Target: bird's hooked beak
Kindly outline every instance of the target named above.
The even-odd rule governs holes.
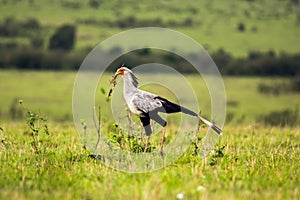
[[[114,75],[113,78],[116,79],[120,74],[121,76],[120,70],[119,72],[119,68]]]
[[[116,80],[119,75],[123,75],[125,70],[122,66],[121,68],[118,69],[114,75],[112,81],[111,82],[117,81]]]
[[[115,76],[122,75],[124,74],[125,68],[122,67],[120,68],[116,71]]]

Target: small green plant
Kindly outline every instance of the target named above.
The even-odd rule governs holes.
[[[101,108],[99,105],[98,110],[98,119],[97,123],[94,117],[94,123],[97,128],[97,142],[95,146],[95,150],[97,149],[100,141],[101,135]]]
[[[143,152],[145,144],[141,137],[127,133],[127,132],[120,128],[118,124],[110,124],[108,128],[109,132],[108,138],[110,142],[117,146],[119,146],[121,149],[136,153]],[[147,152],[151,152],[156,148],[152,146],[151,147],[151,143],[149,143],[149,148],[148,146]]]
[[[36,113],[30,110],[24,105],[23,100],[19,100],[19,104],[23,106],[23,108],[26,112],[26,122],[27,126],[30,130],[28,131],[32,138],[31,144],[33,148],[35,153],[39,155],[45,153],[47,149],[47,143],[49,139],[49,131],[47,121],[47,117],[43,116],[39,113]]]
[[[16,98],[14,98],[11,103],[9,110],[9,114],[12,120],[18,120],[23,119],[24,115],[22,108],[19,107],[17,101],[18,103],[18,99]]]
[[[2,147],[5,147],[5,143],[6,139],[4,134],[4,130],[0,125],[0,140]]]
[[[207,163],[211,166],[213,166],[217,164],[220,158],[224,157],[225,153],[224,154],[224,150],[226,146],[224,145],[222,146],[218,146],[213,150],[210,152],[208,159],[209,159],[208,162],[210,163]]]
[[[93,121],[95,126],[97,130],[97,141],[95,146],[94,149],[95,150],[97,149],[100,141],[101,135],[101,108],[99,105],[98,110],[98,115],[97,122],[94,115]],[[87,145],[87,143],[86,145],[87,131],[87,127],[88,129],[86,121],[83,119],[81,119],[80,122],[83,129],[83,141],[84,139],[83,144],[84,142],[83,147],[85,150]]]
[[[83,129],[83,139],[84,137],[83,144],[83,148],[86,149],[86,137],[87,125],[85,120],[83,119],[81,119],[80,122]]]

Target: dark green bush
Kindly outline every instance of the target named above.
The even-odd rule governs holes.
[[[22,26],[24,29],[31,30],[37,30],[41,28],[41,26],[38,20],[33,18],[31,18],[29,19],[24,22],[23,22]]]
[[[292,90],[296,92],[300,92],[300,76],[298,76],[294,78],[291,80],[291,86]]]
[[[80,1],[68,0],[62,0],[61,3],[62,6],[66,8],[75,9],[80,9],[81,7],[82,6]]]
[[[237,27],[238,31],[240,32],[244,32],[246,29],[245,25],[243,25],[245,24],[240,22]]]
[[[13,18],[9,17],[5,19],[4,20],[0,26],[0,35],[6,37],[15,37],[19,35],[21,35],[20,34],[22,27],[19,22],[18,22]]]
[[[126,28],[139,27],[148,27],[152,26],[159,27],[190,27],[198,23],[192,18],[188,17],[184,19],[180,20],[173,20],[163,21],[160,17],[149,19],[140,19],[133,15],[129,15],[127,16],[122,16],[115,20],[107,19],[103,19],[99,20],[92,18],[81,19],[77,19],[76,22],[79,23],[89,25],[98,25],[112,27]]]
[[[34,49],[23,49],[16,52],[15,57],[12,61],[13,65],[16,66],[17,66],[22,69],[41,69],[42,54],[43,53],[39,51]]]
[[[67,51],[72,50],[75,44],[75,38],[76,30],[75,26],[71,25],[61,25],[52,36],[50,39],[49,45],[49,49],[52,50],[65,50]]]
[[[89,0],[89,3],[90,7],[97,9],[101,4],[101,1],[99,0]]]
[[[270,94],[277,95],[285,93],[300,92],[300,77],[298,76],[296,77],[289,79],[291,80],[281,81],[273,81],[269,83],[259,83],[257,89],[259,93],[266,94]]]
[[[25,37],[38,34],[41,28],[42,28],[38,20],[33,18],[28,19],[20,21],[21,20],[17,20],[11,17],[6,17],[0,24],[0,35],[6,37],[10,37],[25,36]]]
[[[297,108],[295,109],[287,109],[276,111],[271,112],[265,115],[261,115],[257,120],[258,122],[262,122],[267,125],[276,126],[282,126],[280,127],[287,126],[296,126],[299,122],[299,109]]]
[[[88,49],[69,51],[73,48],[75,41],[75,27],[72,26],[65,28],[60,27],[51,38],[49,47],[50,51],[41,50],[44,43],[43,38],[38,35],[30,37],[31,45],[25,47],[13,42],[8,43],[0,42],[0,68],[8,68],[12,67],[22,69],[78,69],[83,60],[89,53]],[[300,54],[292,55],[285,54],[277,55],[272,51],[266,52],[250,51],[248,57],[242,58],[235,58],[223,49],[220,49],[210,55],[223,75],[277,76],[294,77],[300,76]],[[155,49],[143,49],[124,54],[117,59],[112,64],[114,67],[107,68],[110,70],[115,70],[115,67],[124,63],[130,66],[135,66],[147,63],[160,63],[170,66],[183,73],[195,73],[195,68],[183,58],[173,53]],[[292,79],[292,83],[283,87],[279,85],[279,91],[273,86],[259,84],[258,91],[264,93],[270,93],[275,94],[287,91],[299,91],[299,81],[296,79]],[[116,46],[107,52],[103,52],[103,55],[119,54],[123,51],[121,47]],[[192,58],[199,55],[195,53],[192,53],[188,56]]]
[[[40,37],[32,37],[30,41],[31,46],[34,48],[42,48],[44,45],[44,39]]]

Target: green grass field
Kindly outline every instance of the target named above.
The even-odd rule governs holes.
[[[227,101],[226,114],[223,136],[219,137],[217,143],[204,160],[201,144],[207,128],[201,126],[200,132],[191,139],[191,143],[186,152],[174,162],[162,169],[149,173],[130,173],[117,171],[107,166],[102,162],[91,157],[85,145],[86,141],[79,137],[85,134],[83,122],[82,130],[77,131],[73,122],[72,105],[72,94],[76,71],[32,71],[0,70],[0,199],[83,199],[87,200],[100,199],[186,199],[221,200],[244,199],[289,199],[296,200],[300,199],[300,155],[300,114],[299,105],[300,93],[290,90],[292,78],[272,77],[223,77]],[[35,18],[40,24],[40,30],[27,35],[22,32],[15,36],[0,35],[0,47],[4,52],[15,43],[20,48],[32,45],[32,40],[41,37],[44,41],[44,45],[36,51],[46,52],[50,38],[60,25],[71,24],[76,25],[76,44],[71,54],[93,48],[107,38],[122,31],[146,25],[166,27],[184,33],[202,45],[210,54],[222,49],[236,57],[246,57],[250,51],[271,52],[281,55],[300,53],[300,23],[297,18],[295,1],[263,0],[239,1],[235,0],[181,1],[114,0],[110,1],[98,0],[1,0],[0,5],[0,26],[11,17],[16,20],[10,28],[16,31],[24,21]],[[95,94],[95,107],[101,106],[101,132],[115,147],[139,153],[144,146],[144,137],[140,123],[133,137],[129,137],[116,124],[110,113],[113,102],[106,102],[106,96],[110,88],[109,81],[112,75],[107,73],[99,81]],[[204,82],[196,75],[186,75],[199,103],[201,114],[210,119],[211,107],[210,95]],[[144,74],[139,76],[139,80],[167,80],[180,89],[183,96],[188,94],[171,75]],[[153,84],[144,84],[142,88],[177,101],[177,96],[169,88]],[[178,138],[177,127],[178,113],[168,118],[169,125],[166,136],[166,144],[170,144],[174,139]],[[149,147],[151,152],[159,150],[161,133],[151,136]],[[113,93],[115,99],[121,91],[119,83]],[[120,113],[126,113],[124,102],[117,105],[122,109]],[[89,2],[99,2],[98,7],[90,7]],[[188,130],[187,135],[196,132],[194,126],[192,130]],[[185,106],[189,107],[189,101],[185,101]]]
[[[1,107],[0,110],[0,119],[4,121],[11,121],[11,115],[10,110],[13,106],[18,108],[18,99],[24,100],[29,108],[36,111],[40,111],[45,115],[49,116],[50,120],[64,121],[68,121],[72,120],[72,93],[76,72],[61,72],[47,71],[43,72],[29,71],[8,71],[2,70],[0,73],[0,81],[1,79],[0,89],[2,92],[0,100]],[[274,111],[288,109],[296,109],[299,105],[300,93],[285,92],[281,91],[280,95],[264,94],[258,92],[258,85],[262,83],[272,84],[288,82],[290,78],[272,78],[265,77],[261,78],[255,77],[223,77],[227,97],[227,113],[232,113],[234,116],[232,123],[236,122],[240,123],[243,117],[243,123],[255,123],[256,118],[260,115],[266,114]],[[210,107],[210,97],[204,82],[196,82],[197,75],[187,75],[186,78],[190,82],[193,89],[196,93],[199,103],[200,108],[205,115],[209,115]],[[111,104],[106,102],[106,97],[110,88],[109,81],[113,74],[105,74],[101,79],[95,95],[96,107],[98,103],[108,108]],[[160,95],[167,97],[171,97],[167,90],[162,90]],[[144,85],[143,88],[155,93],[155,88],[151,90],[151,86]],[[105,90],[106,94],[102,94],[101,88]],[[170,77],[163,76],[171,82]],[[143,81],[143,76],[139,78]],[[146,74],[144,78],[148,78]]]
[[[259,93],[257,88],[260,83],[266,83],[289,82],[286,78],[223,77],[227,96],[227,112],[232,114],[232,119],[225,124],[223,136],[219,140],[214,150],[204,161],[194,143],[187,150],[176,162],[160,170],[151,173],[135,174],[116,171],[89,156],[89,152],[85,150],[72,121],[72,90],[76,72],[0,71],[1,110],[0,121],[0,172],[0,199],[150,199],[176,199],[177,194],[183,194],[185,199],[299,199],[299,188],[300,178],[299,174],[300,162],[299,152],[300,142],[299,124],[293,127],[285,126],[271,126],[258,122],[259,116],[275,111],[287,109],[295,109],[299,104],[300,93],[281,93],[277,95]],[[15,115],[13,120],[13,110],[22,110],[22,106],[17,101],[22,99],[26,107],[48,117],[48,124],[49,136],[41,130],[38,141],[34,141],[24,116]],[[188,75],[187,79],[191,81],[193,88],[203,93],[196,94],[201,101],[200,106],[209,117],[210,104],[209,97],[206,93],[204,85],[195,82],[195,75]],[[96,95],[96,101],[101,105],[105,104],[105,96],[99,91]],[[107,92],[109,88],[108,81],[112,74],[106,74],[103,78],[103,87]],[[106,115],[105,108],[102,115],[104,121],[102,125],[106,131],[111,121],[105,119]],[[161,90],[162,94],[168,96],[168,91]],[[168,132],[166,137],[171,137],[174,133]],[[199,138],[203,137],[204,131],[199,133]],[[36,151],[35,144],[40,153]],[[40,120],[40,126],[44,125]]]
[[[115,171],[105,166],[98,161],[88,157],[88,153],[82,148],[82,144],[72,126],[68,125],[51,123],[48,148],[45,154],[39,155],[35,154],[30,144],[31,140],[23,124],[8,124],[0,125],[5,129],[1,133],[1,162],[0,193],[1,199],[109,199],[176,199],[177,193],[183,193],[186,200],[187,199],[299,199],[299,137],[299,130],[295,128],[268,128],[253,125],[236,127],[237,126],[226,126],[225,133],[219,142],[218,146],[223,147],[220,153],[208,156],[206,163],[197,156],[192,156],[189,151],[175,163],[170,166],[155,172],[143,174],[134,174]],[[205,190],[197,191],[198,186],[203,186]]]

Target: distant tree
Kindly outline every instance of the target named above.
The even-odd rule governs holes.
[[[61,0],[61,3],[62,7],[68,8],[71,9],[80,9],[82,5],[81,2],[76,1],[72,0]]]
[[[300,24],[300,1],[298,0],[290,0],[296,7],[296,11],[297,23]]]
[[[297,23],[300,24],[300,4],[299,0],[298,0],[297,11]]]
[[[130,16],[126,16],[122,18],[121,17],[118,21],[118,26],[121,28],[130,27],[134,27],[136,25],[137,21],[135,17],[136,16],[131,15]]]
[[[44,41],[42,37],[39,36],[35,36],[31,38],[30,41],[32,47],[37,48],[42,48],[44,44]]]
[[[237,31],[244,32],[246,28],[244,24],[245,23],[241,23],[241,21],[238,25],[237,29],[239,30]]]
[[[225,65],[229,64],[232,60],[232,58],[230,54],[223,49],[222,48],[218,50],[217,51],[212,53],[211,55],[215,63],[216,61],[217,65]]]
[[[24,22],[23,23],[23,28],[30,30],[37,30],[41,28],[41,26],[38,20],[33,18],[31,18],[29,19]]]
[[[22,28],[19,22],[17,22],[14,18],[10,17],[6,17],[8,18],[5,18],[3,23],[1,24],[0,25],[0,34],[1,36],[10,37],[16,37],[20,32]]]
[[[49,49],[52,50],[64,50],[68,51],[72,49],[73,49],[75,42],[75,34],[76,30],[75,26],[71,25],[64,25],[60,27],[59,27],[50,39],[49,45]]]
[[[193,19],[189,17],[185,19],[182,25],[188,27],[193,25]]]
[[[119,46],[115,46],[113,47],[109,50],[109,54],[118,55],[118,54],[122,54],[122,50],[123,51],[121,47]]]
[[[263,54],[259,51],[251,51],[249,52],[248,53],[248,58],[249,60],[253,60],[258,59],[263,57]]]
[[[300,76],[298,76],[292,79],[292,83],[291,83],[293,91],[300,92]]]
[[[35,1],[36,0],[28,0],[28,1],[30,5],[34,5]]]
[[[90,7],[97,9],[100,5],[101,4],[100,0],[89,0],[89,3]]]
[[[147,56],[151,53],[149,48],[144,48],[137,51],[138,56],[139,55],[143,56]]]

